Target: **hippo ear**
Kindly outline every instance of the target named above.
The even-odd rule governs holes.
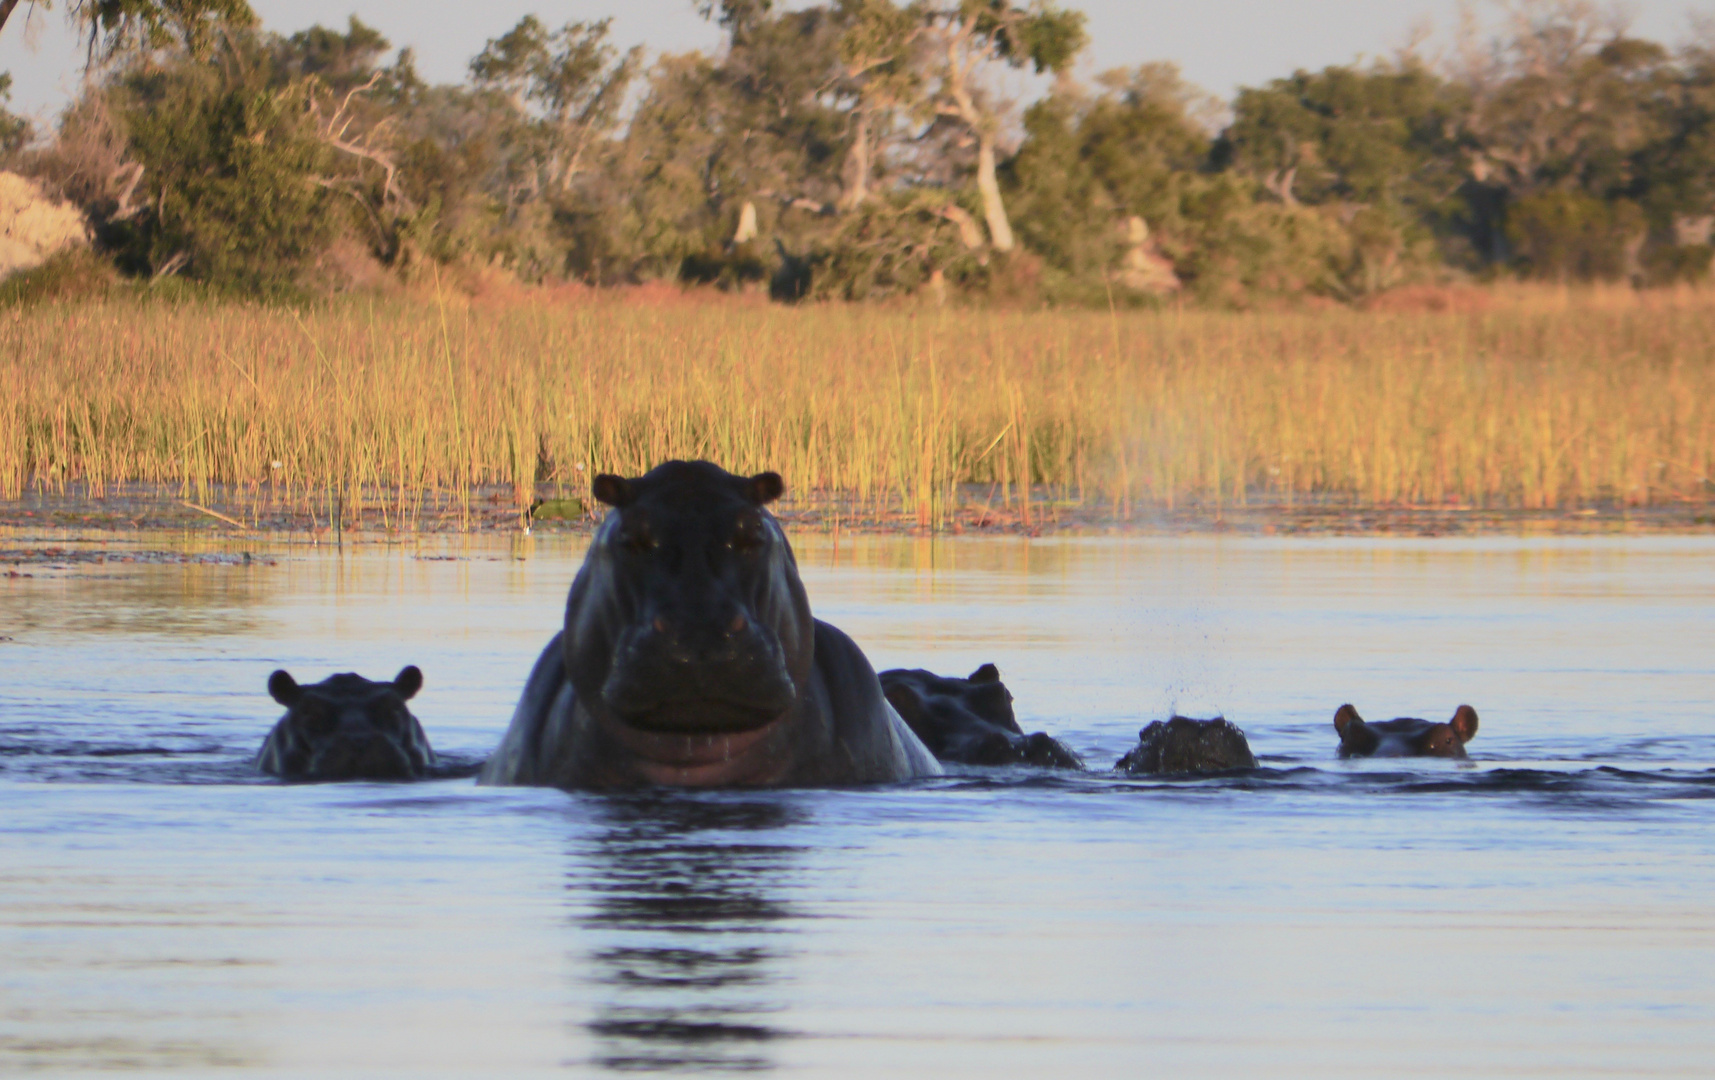
[[[597,474],[592,483],[592,494],[599,501],[614,508],[623,508],[633,503],[636,498],[635,488],[627,479],[613,474]]]
[[[997,667],[991,663],[985,663],[977,669],[968,677],[968,681],[975,683],[1000,683],[1000,676]]]
[[[747,494],[751,501],[759,506],[767,505],[780,497],[785,489],[784,480],[775,472],[762,472],[750,478],[747,487]]]
[[[1468,742],[1476,734],[1478,727],[1478,715],[1472,706],[1462,704],[1457,709],[1450,723],[1451,727],[1461,743]]]
[[[398,674],[393,682],[394,689],[404,699],[409,700],[420,690],[423,684],[423,676],[419,668],[414,665],[407,665]]]
[[[1348,703],[1341,706],[1336,712],[1333,722],[1340,737],[1344,739],[1348,730],[1354,723],[1361,726],[1364,722],[1353,705]]]
[[[287,671],[280,669],[272,673],[267,684],[271,696],[280,704],[289,708],[297,702],[302,694],[302,689]]]

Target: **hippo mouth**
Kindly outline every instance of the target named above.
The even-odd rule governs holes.
[[[604,714],[604,727],[608,733],[630,756],[639,774],[649,783],[679,787],[762,786],[776,781],[788,764],[787,756],[776,751],[786,727],[786,716],[779,714],[746,728],[721,730],[646,728],[628,720]]]
[[[781,715],[781,709],[767,705],[744,704],[720,700],[698,699],[660,702],[646,709],[614,710],[617,717],[627,726],[644,732],[688,736],[729,736],[750,732],[768,725]]]
[[[340,742],[315,753],[307,771],[308,778],[322,780],[398,780],[415,778],[416,769],[408,754],[398,745],[386,740],[372,740],[364,742]]]

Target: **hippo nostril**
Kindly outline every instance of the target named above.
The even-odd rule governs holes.
[[[728,626],[728,633],[735,635],[741,632],[747,627],[748,623],[747,617],[741,612],[734,615]]]

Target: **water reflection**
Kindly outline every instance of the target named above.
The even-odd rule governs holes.
[[[604,800],[605,826],[591,844],[571,887],[585,893],[589,905],[582,921],[597,945],[591,952],[589,977],[599,988],[594,1017],[586,1026],[598,1042],[596,1064],[617,1071],[721,1070],[758,1071],[774,1067],[767,1044],[791,1034],[773,1020],[784,1007],[778,996],[790,952],[785,939],[799,915],[787,898],[797,889],[801,848],[776,839],[803,816],[789,797],[731,797],[648,794]]]

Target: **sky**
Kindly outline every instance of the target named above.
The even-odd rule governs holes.
[[[1241,86],[1256,85],[1291,72],[1393,53],[1425,21],[1444,35],[1457,23],[1459,0],[1197,0],[1073,0],[1065,5],[1085,11],[1092,43],[1081,70],[1086,75],[1113,67],[1163,59],[1178,63],[1187,79],[1226,100]],[[343,27],[350,13],[381,30],[395,46],[414,47],[422,76],[437,83],[463,80],[470,57],[529,12],[552,24],[612,16],[614,39],[621,45],[643,44],[654,52],[714,47],[720,42],[717,29],[696,15],[693,0],[493,0],[478,4],[446,0],[250,0],[266,27],[286,34],[316,23]],[[35,10],[24,0],[0,36],[0,68],[14,74],[13,111],[49,116],[65,103],[77,84],[82,51],[65,24],[63,0],[52,11]],[[1622,7],[1633,17],[1633,34],[1670,44],[1689,39],[1694,11],[1715,19],[1715,0],[1637,0]]]

